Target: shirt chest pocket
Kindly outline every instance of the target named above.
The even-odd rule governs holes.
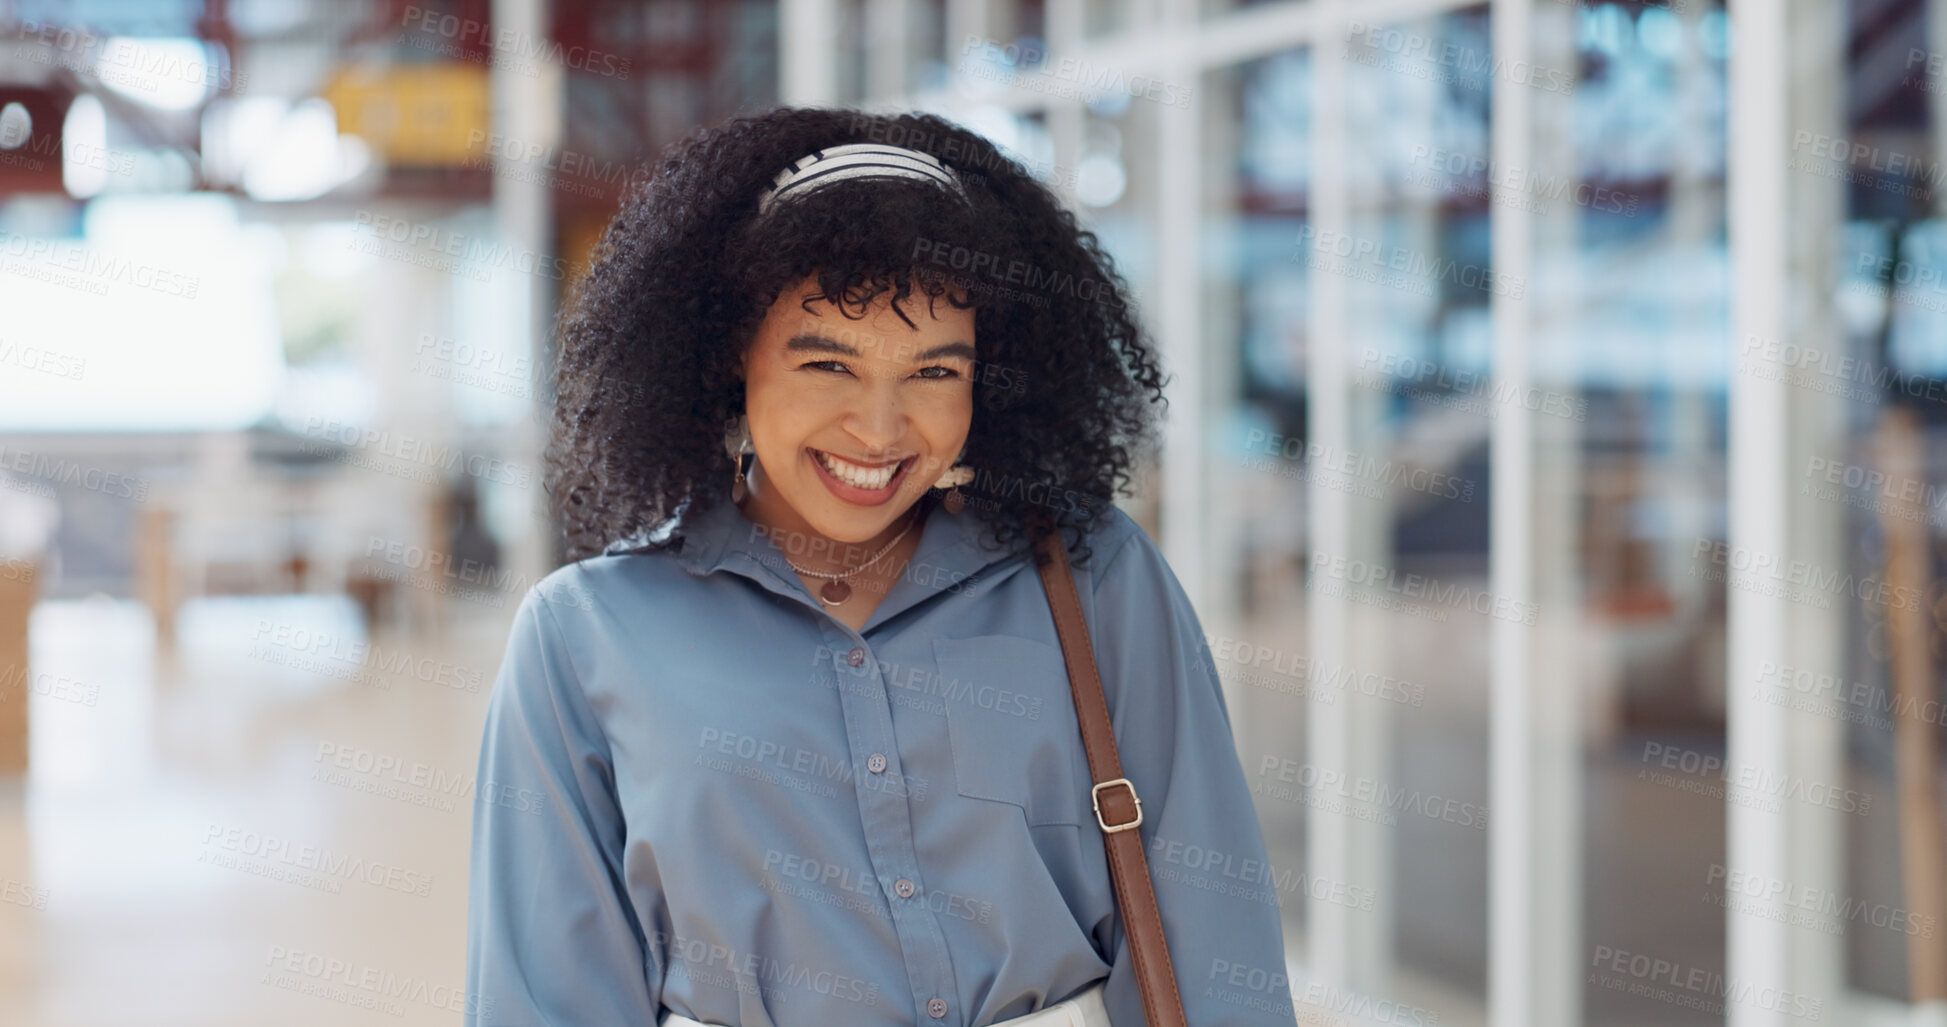
[[[1028,825],[1087,823],[1091,817],[1087,765],[1062,654],[1056,646],[1011,635],[992,635],[961,639],[934,639],[933,648],[940,676],[939,694],[945,705],[957,791],[963,796],[1010,803],[1023,809]]]

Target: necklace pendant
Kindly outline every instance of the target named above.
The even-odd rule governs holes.
[[[832,580],[823,585],[820,591],[820,600],[830,607],[840,605],[848,599],[852,591],[851,586],[842,580]]]

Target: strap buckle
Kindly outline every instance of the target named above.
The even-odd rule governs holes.
[[[1118,778],[1094,784],[1091,790],[1091,800],[1098,823],[1104,833],[1112,833],[1137,827],[1143,820],[1142,804],[1131,782],[1125,777]],[[1103,819],[1100,801],[1100,790],[1117,785],[1127,787],[1136,811],[1134,819],[1127,822],[1111,825]]]

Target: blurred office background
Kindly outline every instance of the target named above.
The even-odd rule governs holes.
[[[513,607],[558,560],[540,482],[549,320],[640,164],[692,127],[781,102],[935,111],[982,132],[1044,178],[1112,248],[1174,375],[1166,447],[1128,508],[1159,540],[1202,615],[1275,864],[1297,1021],[1325,1025],[1941,1024],[1947,1019],[1947,878],[1941,786],[1947,376],[1947,4],[1936,0],[1125,0],[353,0],[0,0],[0,1023],[25,1026],[453,1023],[463,1007],[466,847],[481,719]]]

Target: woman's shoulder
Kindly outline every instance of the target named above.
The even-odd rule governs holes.
[[[1137,535],[1146,535],[1142,527],[1120,504],[1109,502],[1102,505],[1090,532],[1091,544],[1117,546]]]
[[[1135,550],[1146,550],[1160,559],[1160,554],[1143,526],[1117,504],[1109,503],[1101,509],[1085,534],[1085,541],[1090,551],[1086,562],[1078,568],[1095,581],[1099,581],[1105,570],[1112,567]]]
[[[541,578],[531,590],[537,600],[545,602],[558,618],[574,612],[616,611],[621,608],[662,601],[681,601],[676,593],[690,576],[683,573],[672,552],[651,550],[632,550],[593,556],[561,565]]]

